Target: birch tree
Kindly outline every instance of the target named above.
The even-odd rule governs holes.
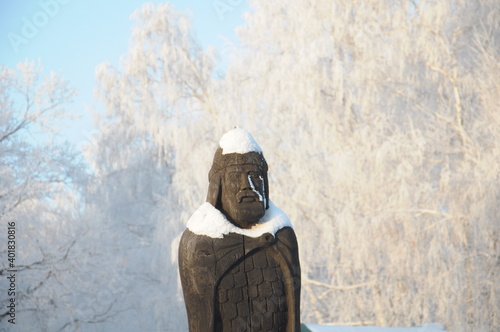
[[[215,142],[211,132],[214,127],[214,119],[218,117],[214,96],[215,83],[212,76],[215,65],[215,53],[201,49],[192,35],[189,16],[177,11],[169,4],[146,4],[132,15],[136,22],[131,38],[130,47],[118,69],[103,63],[96,71],[98,85],[97,94],[105,109],[97,121],[99,128],[86,152],[96,176],[87,195],[90,216],[101,225],[101,232],[95,237],[102,249],[94,248],[106,265],[104,274],[112,276],[115,287],[110,290],[110,298],[117,299],[111,311],[118,314],[103,325],[110,329],[131,330],[187,330],[187,320],[177,281],[176,248],[171,249],[171,244],[184,228],[185,222],[196,206],[202,202],[206,193],[200,187],[206,186],[206,172],[199,172],[200,168],[208,169],[213,150],[208,142]]]
[[[15,323],[32,330],[40,329],[51,330],[72,313],[68,298],[74,294],[67,272],[77,265],[74,250],[75,244],[84,231],[76,225],[75,219],[79,209],[77,205],[77,189],[84,180],[85,175],[80,158],[68,145],[55,143],[51,139],[47,143],[34,140],[32,134],[48,131],[47,137],[57,131],[56,119],[67,118],[71,113],[68,108],[75,93],[63,79],[54,73],[43,75],[41,66],[30,62],[19,63],[16,69],[0,66],[0,220],[4,229],[13,225],[15,233],[8,247],[7,236],[2,236],[0,241],[2,290],[11,288],[7,276],[15,275],[15,289],[8,293],[2,291],[0,317],[1,325],[11,325],[7,321],[13,318],[7,305],[13,297],[16,303]],[[14,255],[12,260],[7,260],[7,248],[13,248]]]
[[[490,92],[498,90],[498,79],[491,79],[498,72],[498,5],[493,1],[451,2],[413,1],[380,1],[376,2],[320,1],[313,4],[308,1],[276,2],[253,1],[254,11],[247,16],[247,24],[239,30],[243,48],[227,75],[234,92],[235,103],[246,108],[249,129],[270,144],[269,165],[276,165],[272,197],[289,213],[297,228],[303,263],[304,297],[303,320],[344,324],[413,325],[428,321],[439,321],[453,331],[494,330],[498,323],[498,288],[492,280],[498,272],[496,246],[498,234],[498,208],[493,207],[498,198],[498,152],[495,140],[498,134],[498,102],[491,99]]]
[[[88,152],[98,178],[89,196],[94,215],[104,227],[99,242],[114,239],[112,248],[119,258],[108,270],[112,276],[120,275],[120,286],[110,292],[125,306],[114,306],[115,322],[132,322],[123,319],[131,309],[139,317],[153,306],[156,322],[145,326],[171,329],[186,328],[182,305],[175,283],[175,238],[192,212],[204,200],[211,158],[221,134],[236,124],[248,129],[260,143],[270,166],[270,196],[290,217],[298,234],[303,274],[302,321],[339,324],[409,326],[437,320],[451,331],[495,330],[499,326],[497,273],[499,200],[498,97],[499,7],[493,0],[437,2],[431,1],[257,1],[239,31],[242,47],[236,50],[224,78],[214,77],[215,53],[199,48],[190,30],[189,17],[167,5],[146,5],[134,14],[138,22],[121,69],[103,65],[97,71],[99,95],[107,112]],[[134,306],[133,298],[140,298],[140,288],[150,293],[162,289],[142,307]]]

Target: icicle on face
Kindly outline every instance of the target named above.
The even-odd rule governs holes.
[[[267,205],[267,198],[265,194],[266,192],[265,183],[264,179],[262,175],[260,175],[259,178],[261,182],[262,190],[263,201],[265,208]]]
[[[255,186],[252,179],[250,174],[247,175],[248,181],[251,187],[253,192],[257,195],[258,195],[260,203],[261,202],[265,202],[263,198],[263,195],[255,189]],[[262,179],[262,178],[259,174],[259,178]],[[262,186],[262,183],[261,184]]]

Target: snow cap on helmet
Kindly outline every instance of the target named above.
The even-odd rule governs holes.
[[[222,150],[222,154],[229,154],[233,153],[244,154],[250,152],[258,152],[262,154],[262,150],[253,137],[250,133],[245,130],[241,128],[236,127],[223,135],[219,142],[219,146],[220,146]]]

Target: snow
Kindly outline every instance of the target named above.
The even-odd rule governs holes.
[[[207,201],[197,209],[188,221],[187,228],[195,234],[208,236],[214,238],[222,238],[224,234],[235,233],[255,238],[260,236],[266,233],[270,233],[274,236],[277,231],[285,227],[292,227],[291,222],[284,212],[269,201],[269,208],[262,219],[250,229],[243,229],[234,225],[218,210],[209,203]]]
[[[312,332],[443,332],[447,330],[441,324],[435,323],[425,324],[421,326],[411,327],[382,327],[366,326],[362,327],[342,326],[332,326],[324,325],[306,324],[307,328]]]
[[[262,150],[251,134],[245,130],[241,128],[236,127],[223,135],[219,142],[219,146],[223,149],[223,154],[237,153],[242,154],[250,152],[258,152],[262,153]]]
[[[261,195],[259,191],[257,191],[253,182],[250,175],[247,175],[247,178],[253,192],[259,197],[259,201],[262,202],[264,201],[265,204],[265,198]],[[261,181],[262,186],[264,187],[264,182],[262,176],[259,176],[259,177]]]

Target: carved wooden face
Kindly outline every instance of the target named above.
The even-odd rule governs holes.
[[[237,226],[243,228],[249,228],[260,220],[264,216],[266,204],[264,176],[257,165],[249,164],[230,166],[226,167],[222,181],[222,196],[221,194],[222,209],[228,218]]]

